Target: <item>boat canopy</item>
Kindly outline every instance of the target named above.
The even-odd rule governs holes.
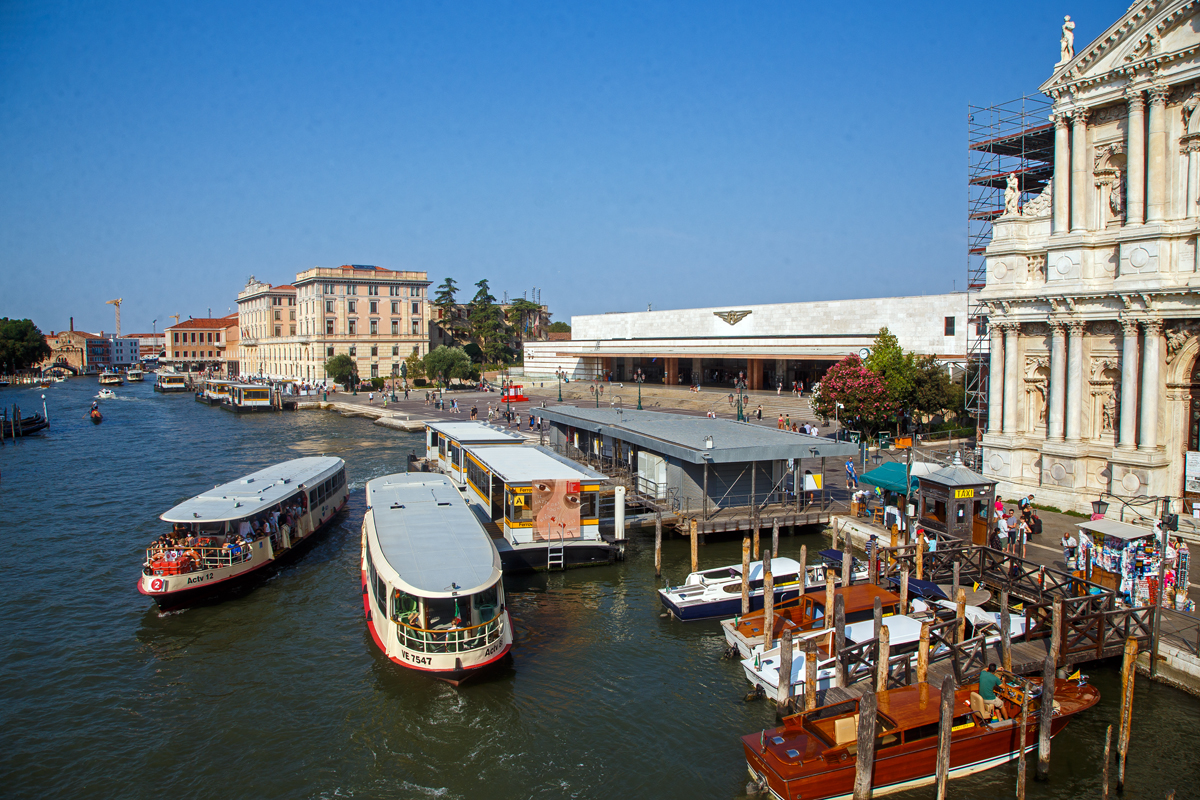
[[[947,593],[935,583],[909,577],[908,584],[909,591],[914,594],[930,600],[950,599]],[[893,585],[899,586],[901,580],[893,576],[889,576],[885,579]]]
[[[160,516],[162,521],[176,523],[216,522],[248,518],[270,508],[301,489],[308,489],[338,472],[346,463],[338,457],[304,457],[273,465],[231,482],[217,486],[172,508]]]
[[[510,430],[478,421],[464,421],[442,422],[426,422],[427,428],[461,444],[524,444],[525,440],[523,436]]]
[[[898,462],[888,462],[864,474],[860,477],[860,482],[878,487],[884,490],[904,495],[908,495],[919,486],[916,475],[909,478],[909,489],[905,488],[906,465]]]
[[[375,537],[384,561],[398,577],[397,588],[422,597],[468,596],[494,584],[502,578],[500,557],[489,535],[449,477],[433,473],[393,474],[372,480],[366,486],[368,509],[373,520]]]
[[[820,550],[818,554],[824,561],[837,565],[843,564],[843,551],[831,549]],[[852,556],[852,567],[856,566],[859,562],[857,558]]]
[[[903,615],[894,615],[882,618],[881,623],[888,628],[890,646],[894,647],[919,641],[921,634],[921,623],[911,617]],[[864,621],[845,625],[845,633],[846,639],[857,644],[874,638],[874,620]]]
[[[542,446],[517,446],[513,447],[489,447],[473,450],[468,447],[469,454],[508,485],[529,483],[535,480],[551,480],[558,479],[605,482],[606,476],[567,459]]]
[[[774,557],[772,561],[772,576],[798,574],[802,571],[799,562],[787,557]],[[757,561],[750,564],[750,574],[748,578],[752,581],[764,579],[763,561]],[[741,564],[732,566],[731,571],[734,576],[741,576]]]

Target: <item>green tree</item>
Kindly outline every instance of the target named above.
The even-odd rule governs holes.
[[[905,354],[896,338],[885,326],[879,332],[873,343],[870,353],[863,363],[865,367],[879,376],[887,388],[890,399],[906,407],[911,398],[915,370],[915,360],[913,354]]]
[[[468,319],[471,337],[482,349],[485,363],[502,363],[505,359],[505,341],[507,333],[507,325],[502,312],[490,292],[487,279],[483,279],[475,284],[478,290],[468,307]]]
[[[547,332],[564,333],[571,333],[571,325],[563,321],[557,321],[551,323],[547,328]]]
[[[44,336],[38,327],[29,319],[10,319],[6,317],[0,319],[0,371],[6,367],[14,371],[27,369],[49,358],[52,354],[51,348],[46,344]]]
[[[407,368],[407,379],[413,382],[426,376],[425,368],[421,358],[417,347],[414,347],[410,356],[406,359],[405,364]]]
[[[458,289],[455,279],[448,277],[437,288],[432,304],[442,312],[441,319],[436,322],[444,331],[453,335],[460,331],[461,326],[456,313],[457,306],[456,295]]]
[[[506,313],[507,321],[516,328],[521,341],[525,341],[528,334],[532,334],[533,325],[542,313],[542,307],[524,298],[519,298],[512,303]]]
[[[915,416],[920,415],[927,418],[939,414],[949,412],[956,416],[963,410],[964,394],[962,385],[952,380],[945,369],[934,356],[926,355],[915,358],[912,389],[905,405]]]
[[[328,359],[325,365],[325,371],[328,376],[337,383],[342,384],[346,390],[350,390],[352,381],[357,369],[355,362],[346,354],[341,354]]]
[[[442,345],[429,352],[425,357],[423,361],[425,372],[430,376],[436,378],[448,386],[451,379],[469,380],[478,374],[470,359],[462,348]]]

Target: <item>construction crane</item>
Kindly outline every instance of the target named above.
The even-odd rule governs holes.
[[[180,314],[176,314],[174,315],[166,315],[171,318],[175,321],[177,325],[181,316]]]
[[[115,306],[116,320],[116,337],[120,338],[121,334],[120,311],[120,307],[123,301],[122,297],[117,299],[108,301],[105,304],[110,304]]]

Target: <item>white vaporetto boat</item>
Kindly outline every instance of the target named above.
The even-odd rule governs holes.
[[[115,371],[105,371],[100,374],[98,380],[100,385],[107,386],[122,386],[124,382],[120,374]]]
[[[449,477],[429,472],[382,476],[367,483],[367,511],[363,520],[361,560],[363,603],[368,628],[377,646],[395,663],[457,685],[509,656],[513,637],[503,589],[500,558],[491,538]]]
[[[160,536],[147,550],[137,589],[151,598],[163,609],[187,605],[234,587],[269,566],[298,554],[314,535],[334,519],[347,500],[344,460],[334,457],[305,457],[277,464],[205,492],[165,512],[159,519],[174,524],[171,531]]]
[[[144,378],[144,373],[140,368],[132,367],[126,371],[126,379],[130,382],[143,382]]]

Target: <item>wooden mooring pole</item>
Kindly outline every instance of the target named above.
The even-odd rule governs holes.
[[[1112,724],[1108,724],[1106,731],[1102,775],[1102,800],[1108,800],[1109,792],[1109,774],[1111,759]]]
[[[938,733],[938,748],[936,760],[936,770],[937,800],[945,800],[950,758],[951,731],[953,724],[953,707],[955,696],[955,689],[953,676],[948,674],[943,679],[941,686],[940,709],[940,721]]]
[[[842,556],[841,583],[842,587],[848,587],[853,584],[852,555],[848,545],[847,539],[847,549],[843,551]]]
[[[696,520],[692,519],[690,525],[690,540],[691,572],[698,572],[698,543],[699,539],[698,532],[698,524]]]
[[[832,527],[831,542],[831,549],[838,550],[839,536],[839,526],[835,522]]]
[[[908,604],[908,593],[909,575],[908,566],[903,566],[901,573],[900,600],[900,613],[907,614]]]
[[[956,643],[961,644],[965,639],[966,624],[965,615],[966,600],[965,589],[957,586],[955,591],[956,603],[956,617],[958,621],[956,628],[957,636]]]
[[[749,577],[751,558],[751,544],[750,537],[747,535],[743,537],[742,550],[742,569],[741,592],[741,613],[743,616],[750,613]]]
[[[919,648],[917,654],[917,681],[919,685],[927,682],[930,650],[931,628],[931,623],[927,621],[922,621],[921,626]]]
[[[1121,678],[1122,686],[1122,694],[1120,710],[1120,726],[1118,738],[1118,763],[1117,786],[1118,791],[1123,791],[1125,783],[1125,767],[1128,750],[1132,718],[1132,702],[1134,694],[1136,661],[1138,652],[1138,641],[1130,636],[1125,643]]]
[[[1007,589],[1002,589],[1000,603],[1001,607],[1000,614],[1001,640],[1001,658],[1004,670],[1011,673],[1012,669],[1011,626],[1009,603],[1009,593]]]
[[[874,600],[873,619],[873,637],[878,639],[882,625],[882,602],[880,597],[876,596]]]
[[[875,758],[877,699],[875,693],[867,693],[860,698],[858,706],[859,716],[857,735],[857,756],[853,794],[854,800],[870,800],[872,793],[872,781]]]
[[[779,524],[778,519],[774,519],[772,526],[772,556],[777,558],[779,549],[779,540],[780,536],[779,531]]]
[[[800,574],[800,595],[806,594],[807,584],[807,545],[801,545],[800,562],[801,567]]]
[[[1039,716],[1039,732],[1038,759],[1036,773],[1037,780],[1042,781],[1048,780],[1049,773],[1051,742],[1051,730],[1053,715],[1053,699],[1056,682],[1056,664],[1055,657],[1052,652],[1045,657],[1043,665],[1042,686],[1042,701]]]
[[[887,627],[883,626],[878,635],[878,644],[877,667],[875,679],[875,691],[885,691],[888,687],[889,664],[890,654],[890,633]]]
[[[774,584],[770,552],[766,550],[763,554],[762,564],[763,568],[763,593],[764,608],[763,647],[764,651],[770,648],[773,639],[774,625]]]
[[[841,652],[845,646],[845,621],[844,594],[837,594],[834,601],[834,656],[835,684],[839,687],[845,687],[847,678],[844,668],[844,663],[840,657]]]
[[[961,568],[961,562],[956,559],[953,563],[953,573],[952,596],[956,598],[959,596],[961,584],[960,576]]]
[[[824,623],[823,627],[827,629],[833,626],[833,617],[832,610],[834,606],[834,600],[835,596],[833,572],[830,567],[826,567],[825,573],[826,583],[824,611]]]
[[[818,652],[815,640],[810,638],[805,641],[805,710],[810,711],[816,708],[817,702],[817,682],[818,678],[817,667]]]
[[[661,576],[662,552],[662,515],[661,511],[657,511],[655,525],[655,574],[656,578]]]
[[[793,652],[792,629],[788,628],[782,632],[780,640],[780,666],[778,674],[777,711],[781,716],[788,713],[791,697],[793,658]]]
[[[1028,737],[1028,695],[1029,685],[1026,681],[1022,691],[1022,699],[1020,711],[1020,732],[1016,795],[1019,800],[1025,800],[1027,777],[1027,760],[1026,753]]]
[[[760,534],[759,521],[756,514],[752,513],[753,520],[752,527],[753,559],[756,561],[760,559]]]
[[[917,580],[924,580],[924,575],[923,562],[924,558],[925,546],[924,540],[918,537],[916,548],[915,567]]]

